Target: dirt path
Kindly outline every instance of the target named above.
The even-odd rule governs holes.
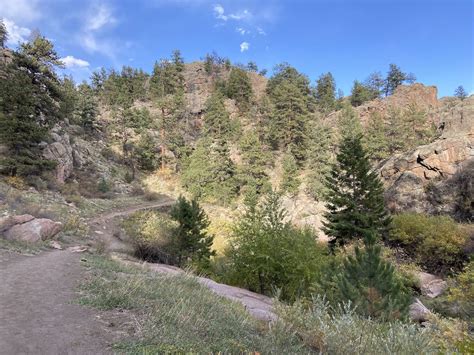
[[[81,265],[81,254],[66,250],[46,251],[37,256],[24,256],[0,250],[0,355],[31,354],[111,354],[110,345],[118,340],[124,334],[118,329],[112,329],[108,320],[101,318],[101,312],[72,303],[77,297],[76,288],[86,271]],[[104,228],[107,232],[102,234],[106,238],[114,238],[107,228],[113,225],[112,220],[116,217],[124,216],[139,210],[169,206],[172,200],[158,202],[129,207],[123,210],[107,213],[89,221],[91,229]]]

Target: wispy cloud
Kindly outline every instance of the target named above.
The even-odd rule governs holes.
[[[244,41],[244,43],[243,41],[240,45],[240,51],[243,52],[248,51],[250,46],[250,43]]]
[[[107,37],[105,33],[107,29],[114,27],[118,22],[113,10],[110,6],[104,3],[94,3],[88,10],[85,15],[81,32],[77,36],[80,44],[84,49],[91,53],[98,53],[108,57],[115,62],[117,61],[117,53],[120,49],[113,38]]]
[[[73,56],[69,55],[65,57],[60,59],[64,64],[66,68],[70,69],[73,68],[85,68],[89,67],[90,63],[85,60],[77,58],[76,58]]]
[[[111,8],[104,4],[97,4],[92,7],[89,13],[86,24],[85,28],[89,31],[96,31],[108,25],[114,25],[117,21],[113,14]]]
[[[237,27],[236,30],[239,34],[243,35],[250,34],[250,31],[245,29],[241,27]]]
[[[246,9],[233,13],[226,14],[224,7],[220,4],[216,4],[213,8],[214,16],[218,19],[224,21],[232,20],[239,21],[251,18],[252,17],[252,13],[250,11]]]
[[[20,43],[26,42],[32,31],[28,28],[19,26],[14,22],[6,18],[5,17],[4,22],[5,26],[8,33],[8,39],[7,44],[11,46],[14,46]]]
[[[0,0],[0,18],[4,17],[9,19],[17,23],[28,23],[36,20],[41,17],[40,7],[38,6],[39,0]]]

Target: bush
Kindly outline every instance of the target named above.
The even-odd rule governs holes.
[[[298,229],[285,222],[285,211],[282,210],[279,197],[275,193],[271,194],[259,204],[254,201],[249,203],[246,212],[234,227],[229,249],[226,253],[227,260],[222,277],[224,281],[264,294],[271,294],[278,290],[282,299],[293,301],[298,297],[308,295],[310,287],[320,276],[324,265],[328,262],[327,248],[317,244],[315,234],[309,229]]]
[[[289,326],[291,331],[296,332],[305,344],[321,353],[334,354],[417,354],[436,353],[438,349],[434,344],[434,337],[430,331],[424,330],[415,325],[398,322],[379,322],[359,316],[350,305],[341,305],[332,309],[323,297],[314,297],[310,303],[298,301],[291,306],[277,304],[277,313],[281,320]]]
[[[414,258],[418,263],[432,272],[440,272],[444,273],[459,270],[467,259],[462,249],[466,242],[468,237],[466,231],[459,226],[453,219],[447,216],[428,216],[423,214],[405,213],[393,217],[393,228],[388,239],[392,242],[398,244],[404,248],[410,256]]]
[[[459,313],[464,317],[474,317],[474,261],[471,260],[469,264],[465,268],[454,280],[454,286],[449,290],[448,299],[449,301],[454,302],[458,309],[458,313]]]
[[[146,212],[138,212],[123,222],[123,226],[127,233],[134,247],[136,256],[141,259],[152,262],[160,262],[170,264],[174,264],[174,259],[172,255],[172,243],[173,233],[177,225],[168,215],[156,212],[148,211]]]

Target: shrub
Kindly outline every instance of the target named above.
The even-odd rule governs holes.
[[[394,216],[393,223],[393,229],[390,234],[389,240],[402,246],[407,252],[411,256],[421,265],[425,267],[432,272],[445,272],[459,270],[466,259],[462,249],[465,244],[468,237],[466,231],[459,226],[453,219],[447,216],[428,216],[423,214],[407,213]]]
[[[174,230],[178,225],[166,215],[156,212],[148,211],[146,212],[138,212],[123,222],[123,226],[127,233],[134,247],[136,256],[141,259],[152,262],[161,262],[171,264],[174,262],[172,254],[172,238]]]
[[[474,313],[474,261],[471,260],[462,272],[455,278],[454,282],[454,286],[450,288],[448,296],[448,300],[455,303],[461,315],[465,317],[473,317]]]
[[[106,179],[103,177],[99,182],[97,187],[98,191],[102,193],[106,193],[110,191],[110,186]]]
[[[415,325],[398,322],[380,322],[362,317],[356,313],[350,305],[342,305],[332,308],[323,297],[314,297],[310,303],[299,301],[290,306],[278,304],[276,308],[280,320],[286,323],[291,331],[296,332],[305,344],[321,353],[334,354],[417,354],[436,353],[438,349],[434,344],[433,335],[430,331],[422,329]]]
[[[298,229],[285,222],[285,211],[281,209],[280,197],[273,192],[258,205],[255,200],[248,203],[246,212],[234,227],[229,248],[226,254],[228,260],[223,277],[225,281],[265,294],[273,294],[278,288],[282,299],[294,301],[297,297],[307,295],[310,287],[321,275],[322,268],[327,262],[328,258],[326,248],[317,244],[314,233],[308,229]]]

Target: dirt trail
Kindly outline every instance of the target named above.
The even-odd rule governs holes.
[[[118,329],[111,329],[108,320],[103,319],[100,312],[73,303],[77,297],[76,288],[86,271],[81,265],[82,254],[66,250],[46,251],[37,256],[25,256],[0,250],[0,355],[33,354],[111,354],[110,345],[118,340],[124,334]],[[113,225],[112,218],[124,216],[139,210],[169,206],[173,202],[170,200],[129,207],[120,211],[110,212],[89,221],[91,229]],[[113,238],[112,233],[103,233],[104,237]]]

